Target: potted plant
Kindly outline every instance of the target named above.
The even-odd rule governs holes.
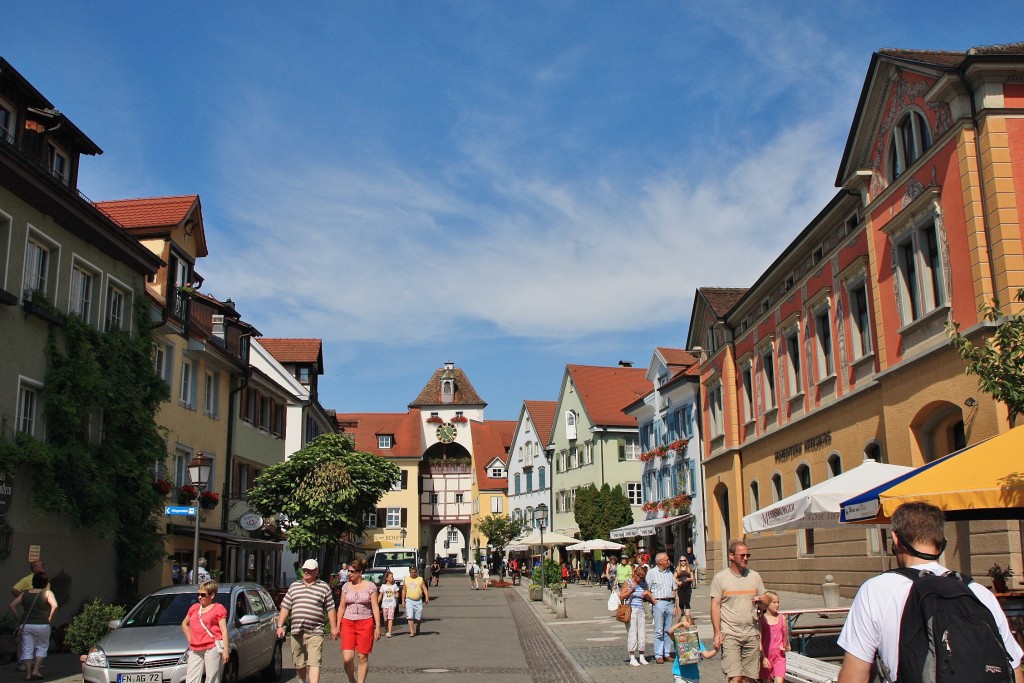
[[[189,504],[193,502],[196,498],[197,491],[195,487],[190,484],[187,484],[180,487],[177,492],[177,502],[182,505]]]
[[[987,570],[987,574],[993,581],[993,590],[997,593],[1002,593],[1007,591],[1007,579],[1014,575],[1012,568],[1008,566],[1004,569],[1000,564],[996,563]]]
[[[153,483],[154,489],[162,496],[166,496],[170,492],[173,487],[171,482],[164,479],[156,479]]]
[[[201,506],[205,509],[213,509],[219,504],[219,496],[218,492],[204,491],[199,496]]]

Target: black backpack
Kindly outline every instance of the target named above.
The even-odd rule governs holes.
[[[952,571],[942,575],[911,568],[890,570],[913,581],[900,624],[898,669],[896,679],[900,683],[959,683],[1014,682],[1013,669],[993,615],[968,586],[972,579]],[[879,661],[883,674],[887,674]]]

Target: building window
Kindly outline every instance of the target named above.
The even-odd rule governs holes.
[[[783,499],[783,491],[781,475],[777,473],[772,476],[772,486],[774,499],[773,502],[777,502]]]
[[[0,103],[0,138],[12,145],[15,143],[15,120],[14,109],[1,100]]]
[[[815,311],[815,332],[819,380],[834,376],[834,364],[832,350],[831,326],[828,306],[827,305]]]
[[[809,528],[803,530],[803,533],[798,537],[799,541],[798,544],[800,553],[804,555],[814,555],[814,530]],[[798,483],[798,489],[802,491],[806,490],[812,486],[810,469],[808,465],[803,464],[798,467],[796,472]]]
[[[378,440],[378,449],[391,449],[393,446],[393,435],[389,434],[381,434],[377,436]]]
[[[106,300],[105,331],[119,331],[128,329],[125,318],[125,304],[127,297],[126,289],[108,283]]]
[[[802,393],[800,354],[799,328],[795,326],[785,334],[787,358],[787,374],[789,382],[790,397]]]
[[[189,475],[188,467],[193,457],[192,451],[181,447],[175,448],[174,461],[174,486],[180,487],[191,483]]]
[[[40,421],[40,397],[42,385],[22,379],[19,388],[17,422],[17,432],[36,437],[41,436]]]
[[[860,279],[849,287],[852,337],[854,354],[855,358],[862,358],[872,352],[871,330],[870,326],[868,296],[866,280]]]
[[[491,496],[491,513],[503,513],[503,504],[501,496]]]
[[[204,393],[204,415],[213,418],[217,418],[219,413],[218,409],[219,405],[219,373],[207,371],[205,374],[206,383]]]
[[[627,495],[630,505],[642,505],[643,501],[642,488],[641,482],[627,482]]]
[[[910,111],[900,119],[898,123],[894,126],[887,156],[887,171],[889,182],[893,181],[915,162],[931,145],[930,133],[925,119],[922,114],[917,111]]]
[[[174,362],[173,364],[174,348],[172,345],[158,342],[155,346],[154,355],[154,367],[158,375],[167,383],[169,392],[172,381]],[[168,393],[168,399],[170,398],[170,393]]]
[[[377,528],[377,515],[375,511],[373,512],[364,513],[363,518],[365,528]]]
[[[464,503],[464,493],[455,493],[455,502],[456,504],[460,504]]]
[[[830,478],[839,476],[842,472],[842,464],[840,455],[834,453],[828,457],[828,469]]]
[[[903,324],[908,324],[943,305],[946,300],[943,269],[935,219],[931,218],[895,245],[896,249],[897,273],[899,280],[901,312]]]
[[[402,508],[392,507],[387,507],[386,528],[398,528],[402,526]]]
[[[546,483],[545,479],[546,475],[545,467],[540,467],[538,470],[538,486],[540,490],[544,490],[546,487]]]
[[[748,362],[741,368],[741,378],[743,397],[743,404],[745,420],[749,422],[755,418],[753,407],[752,363]]]
[[[179,393],[179,403],[183,406],[191,409],[195,409],[195,401],[196,397],[195,393],[196,373],[197,371],[194,363],[189,359],[183,359],[181,367]]]
[[[588,465],[592,465],[594,461],[593,456],[593,452],[592,443],[588,442],[584,444],[584,464]]]
[[[575,440],[577,437],[577,417],[574,411],[570,411],[565,412],[566,436],[568,440]]]
[[[761,357],[762,383],[764,387],[764,407],[765,411],[773,409],[776,405],[775,376],[773,349],[769,347],[762,351]]]
[[[639,440],[631,437],[626,437],[624,442],[623,459],[629,461],[640,460],[641,450]]]
[[[61,182],[67,186],[70,181],[70,160],[68,155],[61,149],[52,143],[47,143],[48,161],[51,174]]]
[[[69,311],[88,323],[90,320],[93,308],[94,284],[95,276],[93,272],[85,267],[82,262],[76,259],[71,271],[71,288],[69,304]]]
[[[429,504],[433,505],[437,505],[439,502],[439,494],[435,492],[431,492],[428,495]]]
[[[760,501],[759,486],[757,480],[751,482],[749,489],[750,489],[750,511],[753,512],[759,510],[761,506]]]
[[[56,245],[45,240],[33,232],[27,241],[24,271],[23,291],[25,299],[31,299],[31,295],[36,292],[53,300],[54,286],[51,270],[59,255]]]
[[[311,377],[311,368],[307,365],[302,365],[297,367],[296,377],[301,383],[305,384],[309,384]]]
[[[533,479],[532,472],[528,471],[525,473],[526,487],[526,492],[529,493],[533,491]]]
[[[880,446],[876,443],[870,443],[865,447],[864,454],[864,460],[872,460],[879,463],[884,463],[882,452]]]
[[[514,494],[519,495],[521,492],[521,476],[518,472],[514,476]]]
[[[490,478],[503,478],[505,475],[504,469],[501,466],[491,467],[490,474]]]
[[[712,438],[724,435],[724,424],[722,386],[721,381],[718,381],[708,388],[708,401],[710,412],[709,418],[710,424],[710,430]]]

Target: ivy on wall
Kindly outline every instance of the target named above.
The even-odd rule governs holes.
[[[115,540],[118,599],[131,600],[137,596],[139,573],[154,566],[163,557],[163,536],[156,533],[164,500],[152,485],[154,464],[166,460],[165,438],[154,420],[162,400],[168,396],[168,386],[156,372],[153,362],[153,337],[145,301],[136,301],[134,332],[99,332],[76,316],[64,316],[51,306],[49,312],[58,314],[63,324],[50,326],[45,353],[48,367],[44,387],[45,441],[20,434],[11,442],[0,441],[0,469],[32,477],[34,505],[39,509],[61,515],[77,528],[87,528]]]

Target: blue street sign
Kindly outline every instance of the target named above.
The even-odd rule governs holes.
[[[196,514],[196,508],[193,506],[165,506],[165,515],[187,515],[191,516]]]

